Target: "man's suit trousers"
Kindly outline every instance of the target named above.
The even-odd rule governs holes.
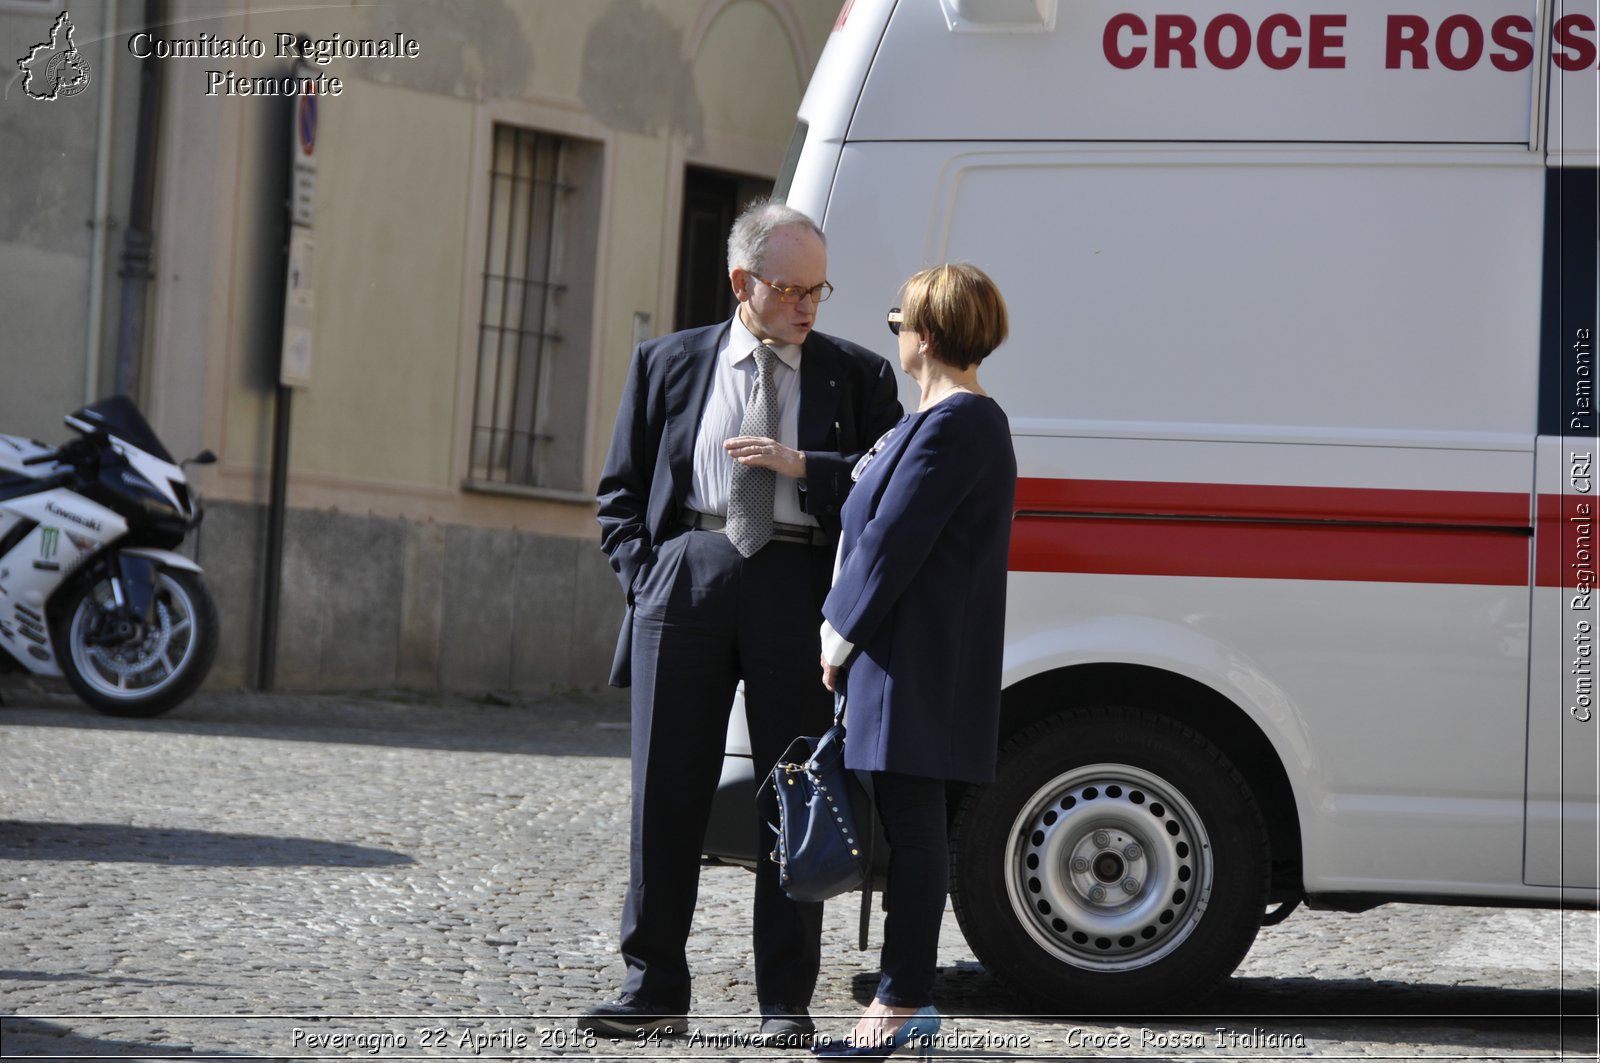
[[[831,697],[820,684],[819,645],[820,608],[831,578],[833,549],[775,540],[745,560],[720,532],[685,530],[662,543],[634,589],[632,669],[632,837],[629,887],[624,902],[621,949],[628,971],[622,988],[668,1010],[689,1009],[691,981],[685,949],[696,905],[701,846],[722,763],[728,716],[737,683],[741,678],[756,773],[762,776],[798,734],[819,734],[831,719]],[[759,1004],[808,1005],[819,973],[822,905],[794,903],[779,888],[775,864],[758,861],[753,928],[756,984]],[[751,827],[758,854],[771,849],[770,832],[751,805]]]

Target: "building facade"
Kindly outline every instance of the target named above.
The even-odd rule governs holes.
[[[221,608],[224,638],[212,682],[314,688],[393,687],[532,690],[603,683],[623,602],[598,543],[593,495],[632,346],[639,340],[730,312],[721,243],[738,204],[772,188],[808,76],[840,10],[833,0],[418,0],[291,9],[254,0],[79,3],[0,0],[0,40],[23,57],[66,15],[89,85],[71,96],[40,100],[13,77],[0,108],[0,373],[0,431],[59,440],[61,416],[92,397],[127,389],[175,455],[212,448],[220,462],[192,470],[208,513],[192,544]],[[262,654],[274,442],[287,421],[287,465],[276,641]],[[288,301],[290,366],[299,385],[280,392]],[[314,180],[290,176],[295,152],[314,159]],[[284,208],[300,196],[298,227]]]

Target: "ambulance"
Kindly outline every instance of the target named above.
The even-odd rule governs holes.
[[[1598,734],[1593,695],[1598,4],[1531,0],[1286,3],[1281,0],[856,0],[845,3],[804,99],[778,193],[823,224],[835,289],[822,328],[893,351],[883,319],[905,277],[932,263],[969,260],[992,275],[1009,303],[1012,337],[981,367],[982,382],[1009,414],[1020,469],[1010,562],[1000,763],[995,784],[952,794],[953,906],[972,951],[997,976],[1050,1011],[1155,1010],[1197,999],[1235,970],[1263,926],[1298,906],[1356,912],[1388,902],[1596,908]]]

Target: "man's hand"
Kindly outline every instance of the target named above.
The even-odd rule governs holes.
[[[782,475],[795,479],[804,479],[806,475],[806,461],[804,452],[789,448],[768,437],[739,436],[727,440],[724,445],[726,452],[735,460],[744,465],[768,468]]]

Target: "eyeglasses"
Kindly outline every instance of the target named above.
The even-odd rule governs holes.
[[[888,328],[891,333],[897,336],[900,334],[903,322],[903,318],[901,308],[897,306],[889,309],[886,318]]]
[[[751,276],[775,291],[780,302],[786,304],[796,304],[809,296],[815,302],[819,303],[828,299],[833,291],[833,286],[827,281],[810,288],[804,288],[797,286],[780,286],[752,272]]]

